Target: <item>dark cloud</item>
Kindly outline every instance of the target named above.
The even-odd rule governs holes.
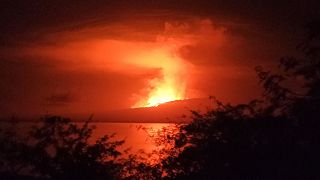
[[[195,1],[191,0],[157,0],[147,1],[125,0],[96,0],[92,1],[82,0],[52,0],[46,1],[30,0],[26,1],[16,0],[6,0],[1,1],[0,14],[1,33],[0,34],[0,44],[3,46],[9,46],[17,43],[18,40],[35,41],[43,36],[42,35],[52,31],[69,30],[76,31],[84,27],[102,24],[110,24],[120,22],[132,21],[138,23],[142,21],[150,20],[150,22],[163,22],[171,18],[171,20],[193,16],[213,18],[217,23],[228,24],[234,22],[252,24],[259,30],[264,29],[268,29],[268,31],[279,31],[280,28],[284,31],[295,31],[303,22],[311,17],[319,14],[318,10],[320,6],[318,0],[310,0],[302,1],[298,0],[286,1],[269,0],[271,1],[255,0],[240,1],[236,0],[214,0],[210,1],[204,0]]]
[[[53,94],[45,98],[45,100],[47,103],[47,105],[52,106],[64,106],[74,102],[77,100],[76,97],[75,97],[68,92],[67,93],[63,93]]]

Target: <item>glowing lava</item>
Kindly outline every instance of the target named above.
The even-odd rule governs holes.
[[[147,107],[156,106],[158,106],[160,104],[176,100],[177,100],[181,98],[177,96],[176,95],[173,88],[170,87],[162,89],[162,88],[157,89],[156,94],[151,96],[148,100],[147,103]]]
[[[162,82],[164,83],[159,83],[159,86],[154,89],[154,91],[151,91],[148,98],[146,103],[145,106],[146,107],[158,106],[160,104],[172,101],[184,99],[184,93],[183,91],[184,89],[177,87],[173,84],[170,82]]]
[[[133,107],[151,107],[160,105],[160,104],[168,102],[177,100],[181,100],[185,98],[185,94],[184,90],[185,90],[184,84],[178,84],[180,83],[174,81],[174,79],[170,80],[162,79],[164,80],[154,79],[153,79],[151,84],[154,84],[154,88],[152,88],[147,96],[147,98],[141,100]]]
[[[148,81],[147,88],[144,89],[144,93],[140,93],[138,100],[134,106],[132,106],[133,108],[142,107],[151,107],[160,105],[160,104],[172,101],[185,99],[185,93],[186,87],[187,77],[186,73],[188,68],[186,62],[177,56],[171,49],[167,47],[168,48],[162,48],[151,51],[144,55],[139,57],[140,61],[146,67],[160,68],[161,73],[159,76]]]

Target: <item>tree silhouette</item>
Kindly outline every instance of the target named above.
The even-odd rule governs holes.
[[[318,163],[320,159],[320,113],[320,62],[319,55],[320,45],[319,41],[320,35],[320,20],[315,20],[308,24],[308,31],[305,42],[298,45],[297,49],[302,53],[301,57],[282,57],[279,66],[283,73],[274,74],[258,66],[256,69],[261,84],[265,88],[263,100],[254,100],[247,104],[232,105],[223,103],[213,98],[217,107],[203,114],[194,112],[193,120],[190,124],[182,125],[178,133],[164,138],[164,141],[176,144],[166,152],[172,155],[162,160],[161,166],[169,178],[181,179],[210,179],[215,177],[220,179],[241,178],[257,179],[300,178],[320,178]],[[292,86],[286,86],[287,82],[291,82]]]
[[[11,133],[6,132],[1,140],[1,169],[3,173],[2,177],[23,177],[47,179],[113,179],[119,176],[121,168],[121,163],[116,159],[122,154],[116,149],[125,142],[121,141],[111,141],[112,136],[105,135],[97,140],[93,143],[88,142],[94,127],[90,126],[88,120],[80,127],[73,123],[68,119],[56,116],[48,116],[43,119],[42,124],[34,127],[27,138],[23,139],[12,138]]]

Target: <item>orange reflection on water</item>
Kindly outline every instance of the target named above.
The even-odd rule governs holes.
[[[163,132],[168,130],[166,128],[174,125],[170,123],[112,123],[96,122],[92,124],[96,126],[96,128],[93,132],[93,139],[96,139],[106,134],[116,133],[115,140],[125,140],[125,144],[119,150],[125,150],[129,148],[132,153],[135,153],[141,150],[147,153],[151,153],[154,150],[161,148],[154,138],[155,138]]]

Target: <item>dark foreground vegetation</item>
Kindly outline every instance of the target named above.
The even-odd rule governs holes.
[[[297,47],[302,56],[296,57],[283,57],[280,62],[281,73],[273,74],[260,67],[256,68],[261,84],[265,89],[263,98],[244,104],[234,105],[226,104],[214,99],[217,107],[202,114],[195,112],[192,123],[178,126],[175,133],[164,133],[155,139],[157,143],[170,145],[157,152],[160,161],[151,163],[144,160],[143,155],[136,154],[123,156],[117,148],[125,142],[112,140],[112,136],[104,136],[94,142],[89,142],[93,129],[88,122],[81,126],[77,126],[69,120],[64,118],[53,116],[44,117],[42,123],[32,129],[28,136],[24,137],[18,136],[15,131],[2,130],[0,138],[0,179],[162,179],[281,179],[320,179],[320,61],[319,57],[320,41],[320,21],[314,21],[308,25],[308,33],[306,33],[306,40]]]

